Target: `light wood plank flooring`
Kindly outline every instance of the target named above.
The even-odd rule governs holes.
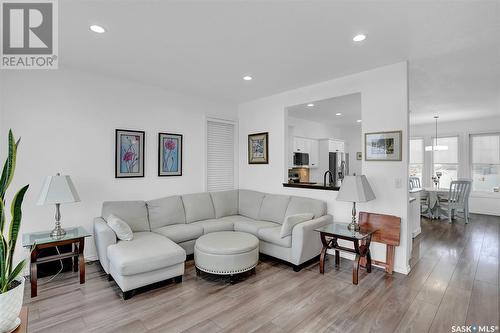
[[[81,286],[75,273],[64,273],[48,284],[42,284],[47,279],[40,279],[39,296],[30,300],[29,284],[26,284],[25,302],[29,307],[29,332],[301,332],[451,332],[451,325],[477,324],[482,325],[499,325],[499,238],[500,218],[473,214],[469,225],[458,222],[451,225],[442,221],[422,220],[422,234],[415,239],[414,244],[411,273],[407,276],[396,274],[390,276],[375,268],[370,275],[362,270],[358,287],[351,284],[351,262],[342,259],[340,269],[334,269],[333,257],[328,258],[325,275],[319,275],[317,262],[297,273],[288,266],[270,259],[261,260],[254,275],[236,284],[232,285],[221,279],[196,277],[193,261],[186,262],[186,271],[183,284],[170,284],[135,296],[127,301],[122,301],[117,284],[108,281],[99,263],[88,263],[87,268],[87,283]]]

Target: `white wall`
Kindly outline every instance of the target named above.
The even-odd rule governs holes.
[[[500,132],[500,109],[498,117],[462,121],[444,122],[438,122],[438,136],[459,136],[459,165],[458,176],[461,178],[471,178],[469,140],[469,135],[473,134],[493,132]],[[493,215],[500,216],[500,193],[496,193],[472,192],[470,200],[470,211],[474,213]],[[424,138],[424,145],[431,145],[432,137],[435,137],[435,123],[428,124],[410,125],[410,136],[417,138]],[[423,182],[425,186],[430,186],[432,173],[432,159],[431,152],[425,152]]]
[[[23,137],[19,151],[16,174],[11,189],[17,189],[23,184],[31,184],[26,198],[21,232],[52,229],[54,222],[54,207],[34,205],[45,177],[60,172],[71,176],[80,195],[81,203],[61,205],[63,227],[81,225],[91,232],[93,217],[99,216],[102,202],[108,200],[150,199],[175,194],[203,191],[205,186],[205,115],[236,119],[236,106],[216,104],[208,101],[168,92],[156,87],[74,71],[57,70],[53,71],[3,71],[2,76],[4,81],[2,100],[5,110],[3,128],[13,128],[15,135]],[[145,178],[114,179],[115,133],[116,128],[146,130],[145,169]],[[184,135],[183,177],[157,177],[157,140],[158,132],[180,133]],[[95,258],[94,240],[90,238],[86,242],[85,255],[90,258]],[[0,143],[6,143],[3,136]]]
[[[411,247],[411,234],[408,229],[408,190],[407,186],[408,168],[408,121],[407,62],[402,62],[349,76],[285,92],[239,105],[238,111],[239,115],[240,154],[239,187],[268,192],[307,196],[327,201],[329,211],[337,221],[348,221],[352,204],[335,201],[337,192],[305,189],[283,188],[282,181],[286,178],[288,130],[285,108],[292,105],[302,104],[312,100],[320,100],[353,93],[361,92],[362,106],[362,133],[395,130],[403,130],[403,160],[399,162],[363,162],[362,171],[368,178],[378,199],[358,206],[360,210],[396,215],[402,217],[401,245],[397,248],[396,255],[395,270],[402,273],[408,273]],[[246,160],[247,148],[247,134],[269,131],[269,165],[249,165]],[[372,249],[374,259],[385,259],[385,247],[379,244],[373,244]],[[398,189],[395,185],[398,181],[401,185]]]

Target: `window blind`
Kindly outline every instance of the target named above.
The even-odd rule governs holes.
[[[235,139],[235,125],[231,123],[214,121],[210,120],[207,123],[207,191],[218,191],[234,189]]]

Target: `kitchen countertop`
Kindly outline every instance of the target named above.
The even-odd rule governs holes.
[[[337,191],[341,188],[338,186],[324,186],[323,184],[317,183],[283,183],[283,187],[302,188],[310,189],[327,190],[333,191]]]

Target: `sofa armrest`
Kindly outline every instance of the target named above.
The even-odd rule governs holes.
[[[314,230],[328,224],[333,223],[333,216],[328,214],[318,218],[297,224],[293,229],[292,234],[292,256],[293,264],[299,265],[311,259],[320,254],[322,247],[322,245],[319,232]]]
[[[101,217],[96,217],[94,220],[94,238],[97,252],[101,265],[105,271],[105,272],[109,274],[109,260],[107,257],[107,248],[111,245],[116,244],[117,241],[115,232],[108,226],[105,220]]]

